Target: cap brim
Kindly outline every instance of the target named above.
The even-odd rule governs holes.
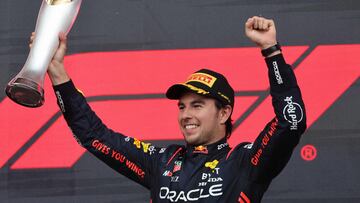
[[[187,91],[191,91],[192,90],[185,85],[183,84],[176,84],[172,86],[167,90],[166,95],[166,97],[169,99],[174,99],[172,100],[179,99],[183,93]]]
[[[170,87],[166,93],[166,97],[170,99],[179,99],[185,91],[186,92],[191,92],[195,93],[199,95],[205,96],[209,96],[210,95],[210,91],[208,91],[200,87],[187,83],[179,83],[181,84],[176,84]]]

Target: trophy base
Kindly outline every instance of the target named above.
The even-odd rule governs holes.
[[[24,78],[17,78],[9,82],[5,90],[8,97],[15,102],[19,104],[27,107],[31,107],[33,108],[42,106],[44,102],[44,91],[42,87],[38,84],[28,79]]]

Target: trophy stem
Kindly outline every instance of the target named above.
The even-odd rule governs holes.
[[[6,88],[6,93],[9,98],[15,102],[21,105],[28,107],[38,107],[44,104],[44,91],[41,85],[33,81],[26,78],[15,78],[15,79],[9,82]]]

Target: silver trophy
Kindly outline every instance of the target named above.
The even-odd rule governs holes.
[[[50,63],[59,45],[59,33],[62,32],[66,34],[69,32],[77,16],[82,0],[43,0],[42,4],[39,11],[35,30],[36,36],[32,44],[29,55],[23,68],[8,84],[5,91],[8,97],[17,103],[27,107],[40,107],[44,102],[44,91],[43,87],[45,74]]]

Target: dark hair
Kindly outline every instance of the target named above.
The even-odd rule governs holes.
[[[232,111],[228,119],[225,123],[226,127],[226,138],[230,138],[232,132],[233,126],[231,117],[232,113]],[[228,104],[225,104],[220,101],[216,99],[215,100],[215,105],[218,110],[219,110],[225,107]]]

